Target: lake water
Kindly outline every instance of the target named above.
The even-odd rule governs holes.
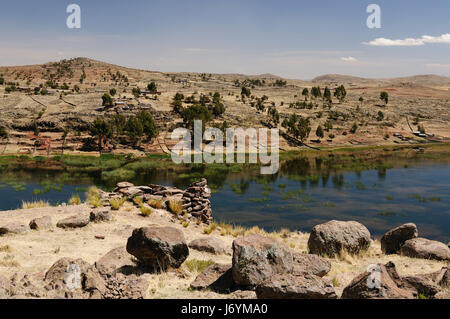
[[[214,218],[219,221],[247,226],[259,226],[269,230],[277,230],[284,228],[309,232],[314,225],[334,219],[341,220],[356,220],[366,225],[374,236],[380,236],[392,227],[408,222],[412,222],[418,224],[420,236],[442,241],[446,243],[450,240],[450,163],[446,162],[421,161],[389,169],[359,171],[332,171],[318,172],[303,168],[301,163],[291,162],[284,166],[278,175],[264,178],[243,171],[238,174],[225,174],[216,180],[208,179],[213,189],[212,202]],[[0,210],[20,208],[22,200],[28,201],[41,199],[49,201],[54,204],[65,202],[74,194],[79,193],[83,199],[86,188],[94,184],[106,189],[111,189],[111,185],[104,184],[97,178],[90,176],[81,176],[78,181],[61,182],[60,175],[43,174],[35,173],[24,178],[19,174],[2,174],[0,181]],[[188,185],[189,181],[171,173],[156,171],[140,176],[134,182],[138,185],[153,183],[176,186],[182,188]]]

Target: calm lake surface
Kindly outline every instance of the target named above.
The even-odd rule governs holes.
[[[343,220],[356,220],[366,225],[374,236],[379,236],[392,227],[408,222],[412,222],[418,224],[420,236],[442,241],[446,243],[450,240],[450,162],[424,160],[413,162],[389,169],[358,171],[332,171],[320,172],[305,168],[301,162],[290,162],[281,169],[278,175],[263,178],[256,174],[242,171],[237,174],[225,174],[216,180],[208,179],[213,191],[212,202],[214,218],[219,221],[247,226],[259,226],[269,230],[277,230],[284,228],[309,232],[314,225],[334,219]],[[74,194],[79,194],[83,200],[86,189],[93,184],[110,191],[113,185],[104,184],[100,179],[90,176],[80,176],[78,180],[72,178],[70,183],[62,182],[59,174],[29,173],[25,177],[19,172],[8,172],[0,176],[0,211],[19,208],[23,200],[28,201],[43,199],[55,204],[66,202]],[[190,181],[173,174],[156,170],[131,181],[138,185],[154,183],[185,188]]]

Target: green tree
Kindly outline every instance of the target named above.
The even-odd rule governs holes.
[[[268,116],[269,114],[271,124],[273,127],[277,127],[280,122],[280,117],[279,113],[275,107],[269,107],[268,112]]]
[[[325,87],[323,95],[323,99],[328,102],[331,102],[331,92],[329,88],[327,87]]]
[[[316,132],[316,136],[320,138],[323,138],[324,136],[324,132],[321,126],[319,125],[317,128]]]
[[[183,109],[181,116],[182,117],[186,127],[189,129],[193,130],[194,126],[194,121],[197,120],[202,120],[202,124],[203,132],[205,128],[207,123],[212,119],[212,115],[207,107],[198,103],[195,104],[187,108]]]
[[[5,127],[1,126],[0,127],[0,138],[4,139],[8,138],[8,133]]]
[[[138,88],[133,88],[132,91],[132,93],[135,98],[139,98],[141,94],[141,90]]]
[[[117,92],[118,91],[114,88],[111,88],[109,92],[109,93],[111,96],[115,96]]]
[[[98,144],[99,152],[101,153],[104,144],[109,137],[111,137],[112,133],[111,127],[109,125],[105,120],[98,118],[92,123],[92,124],[89,130],[89,134],[93,137],[97,137],[98,139]]]
[[[156,137],[158,133],[158,130],[154,120],[150,112],[145,111],[141,111],[136,115],[137,119],[141,122],[143,130],[143,132],[147,138],[149,140],[150,140]]]
[[[183,107],[182,102],[184,98],[185,98],[183,94],[179,93],[176,93],[174,97],[171,105],[172,105],[173,109],[176,113],[181,114],[183,110]]]
[[[384,119],[384,115],[382,111],[379,111],[377,115],[377,121],[383,121]]]
[[[105,93],[102,97],[102,105],[106,107],[109,107],[113,105],[113,101],[111,96],[109,94]]]
[[[314,99],[316,99],[322,96],[321,90],[320,87],[312,87],[311,90],[311,94],[313,98],[314,96]]]
[[[128,118],[125,129],[133,144],[133,145],[137,145],[140,141],[144,134],[144,128],[142,123],[138,118],[133,116],[133,117]]]
[[[309,119],[296,115],[297,114],[292,114],[289,118],[284,120],[282,124],[283,127],[287,129],[288,133],[292,135],[295,138],[299,140],[303,143],[304,143],[304,141],[309,135],[311,131],[311,128]]]
[[[155,82],[150,82],[152,83],[148,84],[147,89],[150,93],[157,93],[157,86]]]
[[[389,96],[387,92],[384,91],[380,93],[380,100],[382,100],[385,104],[386,105],[388,104],[389,100]]]
[[[0,85],[4,85],[5,81],[3,77],[0,77]]]
[[[304,88],[302,92],[302,96],[304,96],[305,100],[306,102],[309,96],[309,90],[306,88]]]
[[[244,86],[243,86],[241,90],[241,95],[246,97],[250,97],[251,95],[251,90],[248,88]]]
[[[347,93],[345,87],[342,85],[337,88],[336,89],[334,95],[339,101],[341,103],[345,100]]]
[[[350,130],[350,133],[355,134],[358,128],[357,122],[356,124],[355,122]]]

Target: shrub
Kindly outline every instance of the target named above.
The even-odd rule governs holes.
[[[99,190],[97,187],[93,186],[94,187],[90,187],[87,193],[87,202],[92,206],[96,208],[103,207],[103,203],[101,199]]]
[[[47,201],[40,200],[38,201],[30,202],[22,201],[22,209],[26,209],[39,208],[47,207],[51,206],[49,202]]]
[[[150,206],[156,209],[162,209],[164,205],[163,201],[160,199],[155,199],[153,200],[149,200],[148,203]]]
[[[73,195],[69,200],[69,205],[80,205],[81,203],[81,199],[79,195],[77,194],[75,195]]]
[[[141,205],[140,207],[140,211],[142,215],[146,217],[150,216],[153,212],[152,208],[146,205]]]
[[[126,200],[126,198],[124,197],[120,198],[113,198],[109,200],[110,205],[113,210],[118,210],[122,207]]]
[[[184,264],[186,267],[190,272],[200,273],[202,272],[208,267],[215,263],[211,260],[207,260],[189,259],[191,260],[187,260]]]
[[[181,201],[174,199],[170,199],[169,202],[169,208],[171,212],[176,214],[179,215],[183,212],[183,207]]]

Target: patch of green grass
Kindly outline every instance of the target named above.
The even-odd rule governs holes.
[[[211,260],[202,260],[194,259],[190,259],[186,261],[185,260],[184,266],[192,273],[200,273],[204,271],[205,269],[215,263]]]
[[[388,201],[392,201],[393,199],[393,197],[389,195],[387,196],[386,197],[387,202]]]

